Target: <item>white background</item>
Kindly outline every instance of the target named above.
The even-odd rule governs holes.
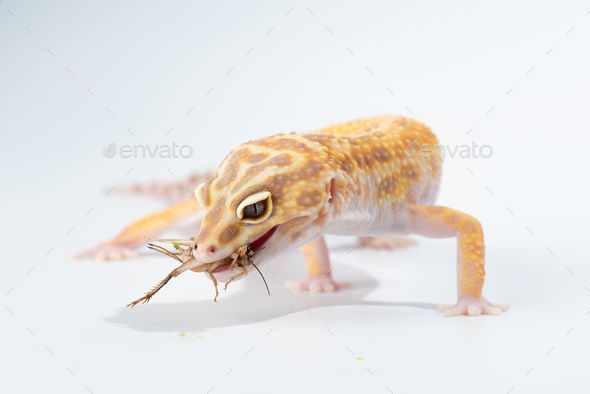
[[[0,142],[2,240],[0,334],[0,391],[8,393],[278,393],[326,392],[417,393],[587,393],[590,356],[590,269],[588,265],[588,104],[590,100],[590,4],[586,2],[309,2],[84,2],[1,1],[0,8]],[[446,318],[436,312],[435,306],[455,299],[455,246],[453,240],[420,240],[416,247],[390,252],[356,249],[347,254],[355,239],[330,238],[336,278],[351,281],[354,289],[331,295],[292,295],[283,288],[284,280],[305,275],[301,257],[296,250],[272,262],[265,271],[273,295],[268,298],[258,276],[233,285],[213,305],[211,283],[202,275],[188,274],[176,279],[148,305],[129,310],[123,307],[171,270],[170,260],[151,254],[123,263],[74,262],[70,255],[109,237],[131,221],[163,206],[155,201],[104,195],[107,188],[136,181],[180,179],[197,170],[215,167],[232,146],[253,138],[282,131],[303,131],[341,121],[385,113],[412,115],[430,125],[446,146],[490,145],[493,157],[447,157],[440,203],[471,213],[481,220],[486,231],[488,276],[485,293],[493,302],[511,304],[511,310],[500,317]],[[110,144],[169,145],[173,142],[195,148],[191,158],[105,158],[103,148]]]

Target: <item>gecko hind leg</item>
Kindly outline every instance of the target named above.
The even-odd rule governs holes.
[[[100,244],[93,248],[87,249],[74,255],[74,259],[82,259],[91,258],[97,261],[115,261],[133,259],[138,256],[138,246],[132,243],[116,243],[106,242],[101,244]]]
[[[213,177],[214,173],[210,171],[204,171],[192,175],[182,180],[176,181],[157,181],[146,183],[138,183],[127,185],[118,186],[113,189],[113,194],[130,195],[158,198],[170,202],[178,202],[183,200],[192,196],[195,189],[199,184],[207,181]]]

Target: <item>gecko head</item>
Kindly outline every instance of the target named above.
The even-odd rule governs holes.
[[[195,196],[204,210],[203,220],[195,240],[196,246],[195,255],[198,261],[207,263],[221,261],[227,262],[214,271],[217,279],[223,282],[236,273],[229,269],[230,256],[243,246],[248,246],[254,253],[254,263],[259,266],[278,253],[296,247],[317,236],[328,221],[329,209],[331,172],[316,151],[292,135],[279,135],[241,145],[232,151],[220,165],[214,178],[196,187]]]

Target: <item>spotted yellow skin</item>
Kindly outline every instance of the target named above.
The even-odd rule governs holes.
[[[203,261],[213,261],[250,242],[275,225],[287,223],[286,235],[294,245],[304,243],[319,234],[343,231],[351,235],[369,235],[388,232],[389,227],[404,233],[414,233],[421,223],[435,223],[437,234],[456,233],[459,238],[459,292],[463,295],[480,297],[484,279],[484,254],[483,233],[476,219],[449,208],[428,206],[435,200],[440,180],[442,160],[438,150],[434,149],[438,143],[436,136],[423,123],[400,116],[382,116],[335,125],[308,133],[281,134],[245,143],[233,150],[221,164],[215,176],[206,184],[201,193],[203,203],[210,213],[206,215],[196,239]],[[258,226],[241,225],[234,215],[235,206],[247,196],[259,190],[267,190],[271,192],[275,209],[272,218]],[[303,247],[310,275],[325,275],[313,247]],[[352,206],[367,213],[360,224],[356,219],[348,228],[345,220],[336,228],[331,224],[344,218]],[[383,219],[394,222],[400,214],[406,218],[399,226],[388,226]],[[330,197],[330,188],[335,189],[335,196]],[[290,220],[305,217],[298,222]]]
[[[254,258],[260,265],[273,256],[294,247],[301,247],[310,276],[298,285],[304,290],[315,287],[323,291],[333,291],[345,286],[332,280],[328,251],[323,235],[328,234],[356,235],[365,237],[392,234],[415,234],[430,237],[456,237],[458,250],[458,303],[444,309],[447,314],[497,314],[506,308],[488,303],[481,295],[485,277],[483,231],[479,222],[473,217],[453,209],[434,205],[440,184],[442,161],[436,137],[428,127],[418,121],[400,116],[386,115],[338,124],[310,132],[280,134],[243,143],[229,153],[209,180],[197,187],[195,195],[204,215],[194,239],[197,245],[195,256],[201,262],[212,262],[226,258],[241,247],[252,243],[265,234],[273,234]],[[237,207],[248,197],[261,192],[270,192],[272,212],[258,223],[246,223],[236,212]],[[176,217],[186,210],[192,200],[155,215]],[[149,228],[149,221],[141,223],[139,227]]]
[[[337,218],[345,207],[353,201],[363,204],[370,211],[387,210],[406,203],[415,203],[429,198],[430,194],[435,194],[441,170],[441,159],[437,150],[430,155],[408,154],[425,146],[434,147],[438,142],[433,133],[421,123],[402,117],[385,116],[350,122],[307,133],[281,134],[242,144],[231,152],[221,164],[215,176],[202,189],[202,202],[208,210],[217,214],[206,216],[196,241],[206,249],[210,241],[232,248],[249,240],[249,226],[240,226],[232,212],[247,195],[259,190],[268,190],[272,193],[274,205],[279,208],[270,224],[282,223],[296,216],[315,215],[314,225],[324,227],[329,219]],[[331,205],[327,203],[331,180],[339,192]],[[295,232],[291,236],[297,240],[299,234]]]

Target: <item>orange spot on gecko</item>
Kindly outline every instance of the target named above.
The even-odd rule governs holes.
[[[251,144],[264,147],[280,150],[292,151],[302,153],[313,153],[313,150],[305,144],[297,140],[296,137],[289,135],[277,135],[277,136],[266,138],[251,142]]]
[[[322,196],[320,192],[316,191],[303,191],[298,197],[297,199],[297,203],[301,206],[306,208],[314,206],[320,204],[322,200]]]
[[[312,177],[316,176],[324,169],[324,165],[317,161],[312,161],[314,160],[310,161],[304,166],[299,170],[305,177]]]
[[[273,166],[278,167],[284,167],[288,166],[292,163],[291,154],[283,153],[284,154],[277,155],[257,164],[250,166],[246,171],[243,176],[244,179],[249,179],[255,177],[268,168]],[[231,192],[237,192],[241,187],[241,183],[236,183]]]
[[[353,170],[353,167],[350,161],[346,160],[343,160],[340,165],[340,168],[345,172],[348,174],[351,174]]]
[[[223,171],[223,176],[216,181],[216,190],[220,190],[226,187],[230,184],[235,180],[238,174],[240,167],[240,163],[237,161],[231,161]]]
[[[248,163],[253,164],[260,162],[268,158],[269,154],[265,153],[258,153],[250,156],[246,157],[245,161]]]
[[[237,225],[233,224],[228,226],[221,232],[221,233],[219,237],[219,241],[221,244],[225,244],[229,242],[238,236],[240,230]]]
[[[373,151],[373,156],[377,161],[381,162],[388,161],[391,157],[391,155],[385,148],[381,147],[375,147]]]
[[[380,182],[379,186],[379,190],[384,194],[389,194],[395,191],[397,186],[397,181],[395,177],[394,176],[390,176],[385,178]]]

